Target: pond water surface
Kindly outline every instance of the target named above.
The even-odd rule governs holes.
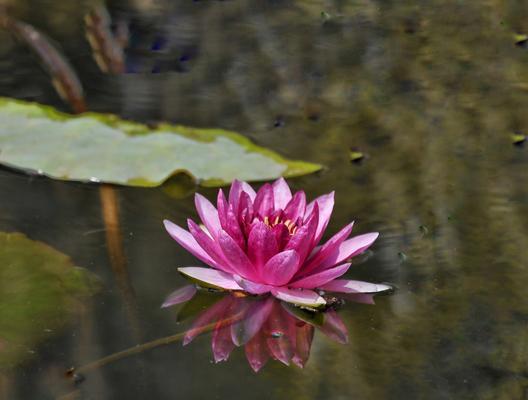
[[[166,296],[185,282],[175,268],[199,263],[165,234],[161,220],[168,218],[181,225],[195,214],[192,192],[174,189],[175,183],[152,189],[116,187],[122,245],[107,243],[99,185],[61,182],[4,169],[0,170],[0,231],[20,232],[71,257],[73,263],[98,275],[101,288],[96,294],[76,303],[70,321],[30,347],[24,360],[0,371],[0,397],[8,399],[243,399],[523,399],[528,397],[528,156],[526,147],[512,145],[511,134],[528,130],[528,48],[516,43],[515,34],[528,33],[528,3],[520,1],[258,1],[109,1],[111,16],[129,23],[132,43],[126,52],[128,73],[113,76],[100,71],[84,36],[83,19],[90,1],[6,1],[11,13],[46,33],[58,43],[83,82],[88,109],[148,123],[166,121],[200,127],[219,127],[243,133],[256,142],[291,158],[324,164],[324,171],[288,181],[296,189],[305,190],[310,198],[336,190],[336,203],[328,234],[355,219],[355,233],[378,231],[382,234],[368,254],[347,273],[347,278],[395,284],[399,289],[390,296],[376,296],[376,305],[349,302],[338,311],[350,335],[345,346],[316,331],[308,363],[303,369],[271,361],[257,374],[249,366],[242,349],[235,349],[227,362],[213,363],[210,334],[201,335],[185,348],[179,342],[147,350],[87,371],[75,379],[66,371],[139,344],[186,331],[190,323],[176,320],[177,310],[159,308]],[[51,104],[69,112],[32,52],[0,30],[0,95]],[[36,313],[32,322],[46,329],[49,316]],[[357,149],[365,155],[361,162],[350,162],[350,151]],[[211,200],[216,196],[216,189],[198,189]]]

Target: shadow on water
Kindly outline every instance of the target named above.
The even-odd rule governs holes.
[[[131,329],[128,293],[134,293],[137,327],[146,342],[184,329],[171,310],[159,309],[164,297],[183,282],[175,268],[198,263],[163,232],[163,217],[182,224],[188,216],[195,217],[192,197],[182,190],[175,199],[165,189],[118,188],[123,255],[128,263],[126,285],[115,280],[108,254],[98,186],[63,183],[0,170],[0,230],[21,232],[56,248],[101,277],[106,288],[86,304],[70,327],[42,344],[33,360],[0,375],[0,396],[7,398],[56,398],[70,392],[74,398],[223,398],[232,397],[275,398],[444,399],[448,398],[519,399],[526,395],[528,349],[526,288],[528,283],[528,197],[526,148],[511,145],[511,134],[528,130],[528,51],[516,43],[515,34],[528,34],[528,4],[516,1],[446,2],[433,0],[427,3],[376,1],[337,2],[301,1],[109,1],[111,21],[127,21],[130,38],[124,52],[128,73],[112,75],[101,72],[85,35],[84,18],[93,2],[8,1],[12,15],[34,26],[58,43],[83,82],[88,108],[146,122],[164,120],[196,126],[220,127],[245,133],[255,141],[289,156],[327,165],[321,173],[292,180],[292,186],[306,190],[311,197],[336,189],[336,205],[329,233],[355,218],[357,232],[381,231],[371,255],[348,273],[349,278],[392,282],[400,288],[394,296],[380,297],[375,307],[350,303],[339,313],[350,335],[345,347],[316,334],[312,343],[310,361],[303,370],[271,363],[254,375],[241,352],[234,352],[226,363],[214,364],[209,336],[200,336],[186,349],[177,344],[146,352],[86,374],[73,393],[64,371],[139,344]],[[0,30],[0,94],[52,104],[67,110],[32,52]],[[368,155],[359,163],[351,162],[351,151]],[[199,190],[214,199],[214,190]]]

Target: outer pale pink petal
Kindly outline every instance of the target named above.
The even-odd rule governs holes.
[[[188,285],[178,289],[170,294],[166,299],[160,308],[164,308],[168,307],[185,302],[191,299],[195,294],[197,290],[195,285]]]
[[[272,286],[264,284],[258,283],[253,282],[249,280],[243,278],[238,275],[234,275],[234,278],[238,285],[246,291],[252,294],[259,295],[267,293],[271,291]]]
[[[274,194],[272,186],[268,183],[265,183],[259,190],[254,201],[254,208],[255,212],[259,214],[262,217],[269,216],[274,210]]]
[[[177,225],[168,220],[164,220],[164,225],[167,231],[171,237],[175,240],[184,248],[192,254],[207,264],[222,269],[222,267],[209,256],[203,248],[199,245],[191,234]]]
[[[286,250],[270,258],[260,271],[260,277],[263,282],[275,286],[282,286],[288,283],[295,274],[299,266],[299,256],[295,250]]]
[[[273,297],[270,297],[264,300],[255,301],[246,311],[243,319],[231,325],[231,335],[232,341],[237,347],[245,344],[253,338],[259,332],[270,315],[273,308],[273,302],[275,301]]]
[[[306,208],[306,195],[304,191],[299,191],[294,194],[292,198],[284,210],[285,217],[290,220],[296,222],[298,218],[304,219]]]
[[[236,214],[238,214],[238,203],[240,198],[241,192],[246,192],[250,197],[254,201],[256,194],[252,187],[248,183],[237,180],[234,180],[230,189],[229,194],[229,202],[234,208]]]
[[[217,238],[217,233],[221,226],[217,210],[210,201],[203,196],[196,192],[195,197],[195,205],[198,213],[203,223],[213,238]]]
[[[321,239],[328,224],[333,210],[334,204],[334,192],[323,195],[317,198],[308,205],[306,209],[306,213],[308,216],[316,202],[319,206],[319,222],[314,240],[314,245],[316,245]]]
[[[290,189],[285,179],[281,177],[273,183],[274,200],[275,204],[275,210],[281,209],[283,210],[292,198],[292,194]]]
[[[293,282],[288,285],[289,287],[294,288],[305,288],[309,289],[318,288],[337,278],[345,273],[349,268],[351,264],[347,263],[331,268],[325,270],[306,277]]]
[[[264,333],[265,332],[261,332],[254,336],[245,346],[245,350],[246,356],[251,367],[257,373],[266,363],[270,356]]]
[[[207,330],[207,326],[211,323],[219,321],[226,312],[226,309],[231,307],[234,298],[230,296],[226,296],[200,314],[196,320],[193,323],[190,329],[185,333],[183,341],[184,346],[191,342],[193,339],[201,333]]]
[[[182,267],[177,270],[184,275],[206,286],[222,289],[231,290],[242,290],[242,289],[233,278],[233,276],[224,272],[209,268],[193,267]]]
[[[350,223],[343,228],[326,242],[314,255],[310,257],[308,261],[302,268],[298,273],[299,276],[305,276],[312,271],[319,270],[323,260],[324,260],[334,253],[350,234],[354,223]]]
[[[272,294],[279,299],[289,303],[295,304],[303,306],[314,307],[319,307],[327,303],[325,300],[315,292],[311,290],[306,290],[290,289],[283,287],[272,290]]]
[[[362,281],[350,280],[337,279],[332,281],[331,281],[326,284],[319,287],[320,289],[333,292],[350,293],[376,293],[391,290],[392,288],[391,286],[383,284],[376,284]]]
[[[229,234],[222,230],[219,233],[218,242],[226,259],[231,267],[240,275],[243,277],[251,279],[255,276],[255,270],[249,259],[239,246]]]
[[[348,331],[346,327],[341,319],[335,310],[330,309],[324,313],[324,321],[323,325],[319,328],[323,333],[335,341],[339,343],[346,344],[348,341]]]
[[[318,207],[316,204],[310,217],[301,228],[299,228],[295,234],[291,237],[286,246],[285,250],[291,249],[296,251],[299,255],[300,260],[300,264],[302,264],[312,249],[312,244],[313,238],[315,234],[319,218],[318,213]]]
[[[270,227],[266,226],[262,221],[257,221],[253,226],[249,234],[248,241],[248,256],[255,267],[258,269],[265,265],[268,260],[273,256],[278,253],[278,247],[275,235]]]
[[[349,259],[363,252],[376,240],[380,233],[374,232],[356,236],[345,241],[334,252],[321,262],[320,266],[316,270],[320,270],[331,267]]]
[[[227,261],[225,259],[221,250],[216,242],[207,234],[195,223],[190,219],[188,219],[188,224],[189,230],[192,235],[197,242],[208,254],[217,264],[217,268],[229,273],[234,273],[233,269],[227,265]]]

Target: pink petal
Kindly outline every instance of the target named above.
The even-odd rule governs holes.
[[[317,203],[319,207],[319,222],[314,240],[314,245],[318,243],[321,239],[328,224],[333,210],[334,204],[334,192],[323,195],[317,198],[308,205],[306,209],[306,214],[310,213],[315,203]]]
[[[274,200],[275,206],[275,210],[281,209],[283,210],[292,198],[292,194],[290,189],[285,179],[281,177],[273,183]]]
[[[253,338],[259,332],[270,315],[270,314],[273,309],[273,302],[275,301],[273,297],[270,297],[265,300],[261,300],[254,302],[245,312],[244,318],[231,326],[231,337],[232,341],[237,347],[245,344]]]
[[[292,357],[292,361],[300,368],[304,368],[305,365],[309,358],[312,342],[314,334],[314,327],[307,323],[300,326],[296,325],[296,344],[294,356]]]
[[[318,216],[318,207],[316,204],[310,217],[301,228],[299,228],[295,234],[291,237],[285,248],[287,250],[291,249],[296,251],[299,255],[300,260],[300,264],[302,264],[312,249],[312,243],[316,230],[319,217]]]
[[[323,325],[319,328],[322,332],[333,340],[339,343],[344,344],[348,343],[348,331],[346,327],[341,319],[338,315],[335,310],[330,309],[324,313],[324,321]]]
[[[195,205],[198,213],[203,223],[213,238],[217,238],[217,233],[221,226],[217,210],[210,201],[203,196],[196,192],[195,197]]]
[[[266,363],[270,356],[264,333],[262,331],[254,336],[245,346],[245,350],[246,356],[251,367],[257,373]]]
[[[288,228],[283,224],[278,224],[273,227],[272,230],[277,242],[279,250],[284,249],[285,245],[286,246],[290,239],[290,234]]]
[[[274,194],[272,186],[268,183],[265,183],[259,190],[253,203],[255,212],[259,214],[263,218],[270,215],[274,210]]]
[[[226,225],[227,216],[227,212],[229,205],[222,190],[220,189],[217,196],[217,208],[220,224],[222,227]]]
[[[246,244],[245,243],[245,238],[242,232],[237,218],[232,207],[233,206],[229,206],[226,216],[226,222],[223,228],[235,241],[241,249],[245,249]]]
[[[325,284],[326,285],[319,286],[320,289],[333,292],[352,293],[377,293],[393,289],[391,286],[383,284],[375,284],[361,281],[351,280],[336,279]]]
[[[163,220],[165,228],[171,237],[175,240],[184,248],[196,257],[204,262],[209,265],[222,269],[222,267],[209,256],[203,248],[199,245],[191,234],[177,225],[168,220]]]
[[[183,267],[178,269],[179,272],[205,286],[209,286],[215,288],[229,290],[242,290],[242,288],[237,284],[232,275],[228,274],[224,272],[209,268],[193,267]]]
[[[225,259],[221,250],[216,242],[207,234],[193,221],[189,219],[188,222],[189,231],[197,242],[208,254],[216,263],[217,266],[222,270],[229,273],[234,273],[233,269],[227,265],[227,261]]]
[[[238,214],[238,208],[240,196],[242,192],[246,192],[253,201],[257,195],[251,186],[245,182],[242,182],[238,180],[234,180],[230,189],[229,196],[229,202],[233,207],[236,214]]]
[[[284,287],[279,288],[272,289],[272,294],[279,299],[289,303],[295,304],[303,306],[314,307],[318,307],[326,304],[326,301],[314,291],[310,290],[289,289]]]
[[[278,253],[278,247],[275,235],[270,227],[266,226],[262,221],[257,221],[253,226],[249,234],[248,241],[248,255],[254,266],[258,269],[265,265],[268,260],[273,256]]]
[[[276,286],[282,286],[289,282],[296,272],[299,266],[299,256],[295,250],[287,250],[277,254],[268,260],[266,264],[260,269],[260,276],[263,282]]]
[[[315,273],[306,277],[300,279],[289,284],[288,286],[294,288],[306,288],[308,289],[319,288],[322,286],[344,274],[349,268],[351,264],[347,263]]]
[[[164,302],[161,307],[164,308],[168,307],[185,302],[191,299],[195,294],[197,290],[195,285],[188,285],[183,287],[182,287],[173,292],[168,296]]]
[[[249,280],[243,278],[238,275],[234,275],[234,279],[241,288],[247,292],[255,295],[259,295],[271,292],[272,286],[264,284],[258,283],[253,282]]]
[[[184,346],[188,344],[197,336],[207,330],[209,324],[219,321],[226,312],[226,308],[230,307],[233,300],[233,296],[226,296],[203,312],[198,317],[193,323],[190,329],[185,333],[183,341]]]
[[[305,214],[306,208],[306,196],[303,191],[299,191],[294,194],[292,198],[285,208],[284,213],[287,219],[296,222],[298,218],[303,218]]]
[[[226,259],[233,270],[243,277],[250,279],[255,276],[255,270],[249,259],[236,242],[223,230],[219,230],[218,242]]]
[[[253,203],[248,194],[242,191],[239,203],[239,208],[237,218],[241,226],[244,227],[248,225],[253,221],[254,215],[254,210]]]
[[[299,276],[305,276],[309,273],[314,270],[319,270],[323,260],[324,260],[333,254],[351,233],[353,225],[353,222],[343,228],[326,242],[325,244],[320,247],[318,251],[311,256],[308,261],[299,272]]]
[[[333,253],[323,260],[317,270],[321,270],[338,264],[344,261],[348,260],[354,256],[359,254],[366,250],[378,237],[380,233],[374,232],[356,236],[343,242]]]

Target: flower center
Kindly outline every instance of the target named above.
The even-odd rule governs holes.
[[[296,224],[296,223],[289,219],[285,220],[287,221],[283,221],[281,220],[280,216],[276,216],[272,221],[267,215],[263,220],[264,224],[271,228],[277,225],[281,224],[285,225],[291,235],[295,234],[298,228]]]

